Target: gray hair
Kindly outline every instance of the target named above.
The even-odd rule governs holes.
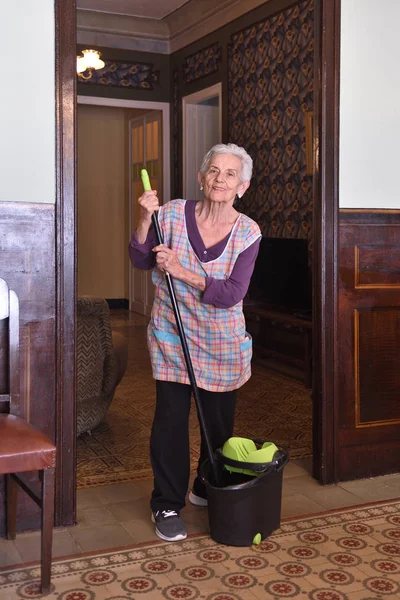
[[[205,175],[208,170],[213,157],[218,154],[230,154],[238,157],[241,161],[241,168],[240,179],[241,183],[246,181],[250,181],[252,176],[253,160],[244,148],[232,143],[224,144],[221,143],[213,146],[205,155],[200,169],[200,174]]]

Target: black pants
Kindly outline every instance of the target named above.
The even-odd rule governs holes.
[[[151,500],[151,507],[153,511],[168,509],[180,511],[185,505],[185,498],[188,488],[190,473],[189,418],[191,399],[191,386],[174,382],[161,381],[157,380],[156,385],[157,400],[151,435],[150,446],[151,461],[154,475],[154,488]],[[213,450],[222,446],[226,440],[232,437],[236,402],[236,390],[228,392],[211,392],[200,389],[199,393],[208,433]],[[202,435],[199,465],[208,457],[207,449]],[[195,485],[201,487],[197,479]],[[197,487],[197,491],[201,494],[201,489]]]

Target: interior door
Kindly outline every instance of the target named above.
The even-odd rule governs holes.
[[[139,207],[137,200],[143,192],[143,188],[141,180],[141,169],[145,168],[148,172],[152,188],[157,190],[160,203],[163,203],[162,192],[163,188],[162,173],[162,115],[160,111],[151,111],[129,121],[130,193],[130,219],[131,229],[130,234],[131,236],[139,221]],[[129,302],[130,310],[145,315],[150,315],[154,294],[151,278],[151,271],[142,271],[134,268],[130,262],[129,285]]]
[[[197,175],[205,153],[213,146],[222,141],[222,84],[218,84],[191,94],[182,98],[183,135],[182,139],[183,147],[183,186],[184,198],[194,200],[201,200],[203,195],[200,191],[197,179]]]
[[[186,140],[185,167],[186,165],[185,178],[185,198],[193,200],[198,200],[202,199],[203,195],[200,190],[197,179],[197,174],[201,165],[204,155],[209,149],[220,141],[219,128],[219,107],[215,104],[205,104],[188,104],[186,108],[186,128],[185,132]]]

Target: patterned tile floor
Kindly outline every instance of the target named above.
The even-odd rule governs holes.
[[[152,487],[152,479],[144,479],[136,482],[96,487],[78,491],[77,498],[77,525],[54,530],[53,556],[59,557],[147,542],[155,542],[157,538],[154,532],[154,527],[150,520],[149,498]],[[299,459],[288,464],[283,471],[282,506],[282,518],[297,517],[379,501],[400,498],[400,474],[396,474],[326,486],[322,486],[310,476],[311,459]],[[31,562],[37,560],[40,555],[40,538],[38,532],[26,532],[18,535],[14,542],[0,538],[0,566]],[[189,534],[208,533],[208,510],[192,506],[188,503],[182,512]]]
[[[124,600],[141,598],[151,600],[270,600],[289,598],[316,600],[362,600],[395,599],[400,597],[400,502],[388,502],[325,513],[321,515],[285,521],[278,530],[260,544],[247,547],[222,546],[205,535],[192,536],[185,541],[171,544],[160,542],[93,553],[53,562],[52,592],[46,597],[59,600]],[[1,599],[31,598],[40,597],[37,585],[39,569],[33,565],[0,570],[0,595]]]

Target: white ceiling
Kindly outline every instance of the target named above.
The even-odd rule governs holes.
[[[188,0],[77,0],[77,8],[87,10],[141,17],[157,19],[161,19],[174,11],[188,2]]]

